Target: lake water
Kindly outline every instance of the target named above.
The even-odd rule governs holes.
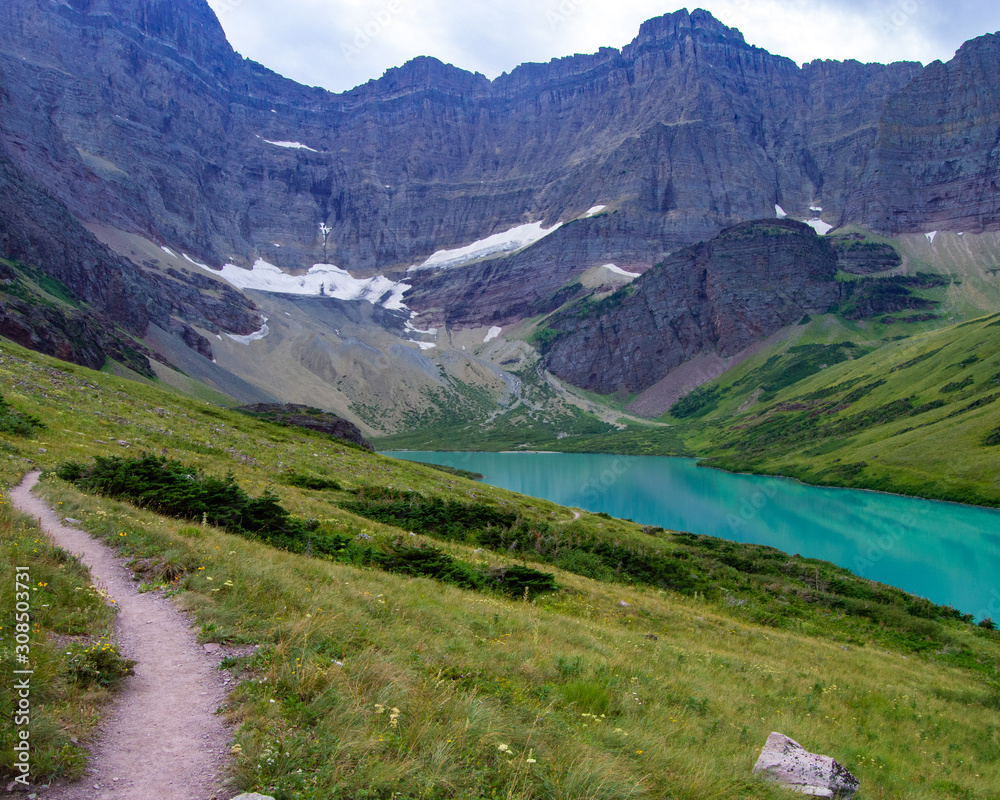
[[[772,546],[786,552],[831,561],[861,575],[976,615],[1000,620],[1000,511],[870,492],[812,487],[787,479],[739,475],[698,467],[692,459],[585,454],[509,453],[390,452],[392,457],[451,466],[484,474],[488,484],[565,505],[667,528]]]

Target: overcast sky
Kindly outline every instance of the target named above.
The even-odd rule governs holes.
[[[359,85],[416,56],[427,55],[492,78],[526,61],[544,61],[576,53],[592,53],[602,46],[622,47],[633,39],[642,21],[679,9],[668,0],[210,0],[235,50],[296,81],[340,91]],[[726,24],[741,30],[748,42],[801,63],[815,58],[854,59],[880,62],[949,60],[965,40],[1000,29],[1000,5],[992,0],[705,0],[701,5]]]

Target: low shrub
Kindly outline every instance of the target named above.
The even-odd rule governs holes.
[[[520,517],[515,512],[478,502],[470,503],[377,487],[365,487],[357,491],[358,500],[343,502],[342,507],[367,518],[442,539],[477,545],[496,551],[551,563],[576,574],[601,580],[635,583],[688,592],[706,589],[705,580],[693,574],[682,561],[638,544],[624,544],[581,533],[571,526],[562,527]],[[516,583],[531,594],[548,590],[533,577],[525,583],[517,576]],[[514,568],[508,568],[500,582],[506,592],[516,594],[512,582],[517,574]],[[596,514],[610,520],[609,514]]]
[[[97,457],[91,466],[67,461],[56,470],[56,475],[84,490],[123,500],[174,518],[202,521],[239,535],[259,539],[279,549],[364,566],[376,566],[390,572],[428,577],[467,589],[494,590],[517,596],[532,596],[559,588],[551,575],[523,566],[499,567],[483,570],[474,568],[432,547],[409,546],[400,541],[380,550],[360,538],[346,536],[290,514],[269,490],[253,499],[240,488],[231,474],[222,480],[163,457],[144,454],[135,458]],[[478,503],[471,508],[457,502],[418,503],[419,495],[403,493],[397,496],[378,493],[390,503],[379,516],[394,523],[401,515],[417,529],[439,531],[459,540],[464,534],[463,525],[472,524],[481,517],[488,523],[515,520],[515,516]],[[283,477],[314,488],[328,488],[337,482],[291,472]],[[181,528],[182,536],[198,536],[196,527]],[[362,502],[359,507],[371,510]]]
[[[134,673],[135,661],[122,656],[112,643],[100,641],[85,646],[73,645],[70,650],[69,671],[72,680],[84,688],[99,686],[103,688],[114,688],[126,677]]]
[[[341,503],[342,507],[362,516],[414,532],[435,535],[443,538],[466,541],[470,531],[484,531],[490,528],[509,528],[517,522],[518,514],[483,503],[466,503],[434,497],[428,498],[418,493],[401,491],[378,487],[363,487],[357,491],[356,500]]]
[[[0,432],[15,436],[30,437],[37,431],[44,429],[45,425],[38,418],[26,413],[14,410],[2,395],[0,395]]]
[[[182,519],[202,521],[235,533],[271,539],[287,549],[298,550],[297,542],[304,542],[307,531],[303,521],[293,517],[280,505],[276,496],[267,489],[260,497],[252,498],[238,486],[231,473],[223,479],[205,474],[180,462],[153,455],[144,454],[137,457],[96,457],[92,466],[65,461],[56,471],[58,477],[75,484],[80,490],[98,493],[111,498],[124,500],[164,515]]]
[[[670,409],[670,415],[677,419],[682,419],[702,417],[715,410],[726,391],[717,386],[713,387],[698,387],[676,402]]]
[[[943,393],[952,393],[957,392],[973,384],[975,379],[971,376],[967,376],[965,379],[947,384],[941,387],[940,392]]]

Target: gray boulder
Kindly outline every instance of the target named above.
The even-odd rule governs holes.
[[[810,753],[796,742],[780,733],[771,733],[753,769],[754,774],[759,773],[778,783],[807,795],[824,798],[836,798],[840,800],[850,800],[859,789],[859,780],[840,764],[828,756]]]

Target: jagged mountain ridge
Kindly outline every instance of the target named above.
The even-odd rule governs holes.
[[[350,334],[319,295],[306,321],[301,303],[233,290],[194,263],[252,265],[259,259],[297,273],[317,263],[336,264],[364,277],[384,272],[413,285],[404,300],[430,326],[456,331],[515,323],[587,293],[578,282],[583,271],[609,263],[641,273],[683,247],[741,221],[772,215],[777,204],[796,217],[821,216],[831,224],[858,221],[882,231],[894,185],[875,164],[911,158],[892,143],[914,119],[945,119],[925,132],[930,164],[939,152],[962,153],[964,190],[983,199],[974,206],[933,200],[954,172],[912,169],[907,184],[917,202],[912,214],[893,216],[898,230],[994,229],[996,196],[989,107],[957,134],[950,119],[994,91],[976,88],[1000,50],[994,36],[976,40],[946,66],[819,61],[803,66],[755,47],[703,11],[681,11],[648,21],[628,47],[521,66],[495,81],[422,57],[342,95],[300,86],[235,53],[204,0],[9,0],[0,10],[0,22],[11,35],[0,41],[0,146],[8,173],[45,202],[15,202],[0,210],[0,236],[6,255],[28,252],[84,299],[139,336],[150,325],[171,335],[209,360],[288,400],[322,405],[384,425],[391,409],[419,409],[447,378],[472,375],[498,397],[508,396],[513,379],[473,355],[483,337],[414,341],[400,317]],[[530,248],[457,268],[403,273],[434,253],[530,222],[562,226]],[[145,240],[154,259],[112,253],[90,234],[97,229]],[[686,346],[650,366],[652,375],[698,351]],[[237,352],[221,333],[239,334],[253,353]],[[746,339],[771,328],[747,318]],[[369,367],[378,375],[380,402],[373,403]],[[718,348],[718,340],[696,336],[698,347]],[[71,254],[80,249],[100,256],[78,262]],[[188,374],[203,374],[184,356]]]
[[[680,12],[646,22],[626,48],[520,67],[493,81],[423,57],[340,96],[298,86],[235,54],[203,0],[123,2],[119,0],[13,0],[6,5],[4,57],[4,135],[18,143],[20,167],[52,191],[79,218],[142,233],[208,262],[250,265],[258,258],[292,269],[323,262],[362,271],[414,264],[439,248],[464,243],[522,222],[565,219],[599,202],[622,209],[602,258],[621,258],[620,239],[639,236],[660,254],[710,235],[735,222],[767,216],[778,202],[792,214],[820,201],[833,220],[842,213],[872,145],[883,99],[915,77],[920,66],[817,62],[804,67],[755,47],[704,11]],[[267,142],[301,142],[301,149]]]

